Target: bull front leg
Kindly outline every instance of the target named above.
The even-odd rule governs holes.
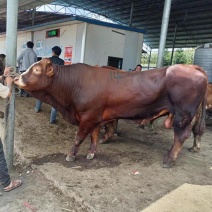
[[[71,150],[67,155],[66,160],[69,161],[74,161],[76,158],[78,152],[80,148],[80,146],[90,132],[92,128],[91,127],[91,123],[89,126],[89,122],[81,122],[79,126],[78,131],[77,131],[74,143],[74,145]]]
[[[66,160],[69,161],[74,161],[80,148],[80,146],[90,132],[91,136],[91,142],[89,151],[87,157],[87,159],[93,159],[96,151],[97,141],[98,141],[99,127],[97,124],[92,124],[92,122],[87,120],[85,123],[85,121],[80,123],[79,128],[76,134],[74,145],[71,150],[67,155]]]
[[[75,138],[74,145],[69,153],[67,154],[66,159],[68,161],[74,161],[76,158],[78,152],[80,148],[81,143],[84,141],[85,137],[83,138],[79,136],[79,132],[78,130]]]

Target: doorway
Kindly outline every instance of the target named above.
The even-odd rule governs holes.
[[[123,58],[114,57],[108,56],[108,61],[107,65],[110,66],[114,67],[118,69],[122,69]]]

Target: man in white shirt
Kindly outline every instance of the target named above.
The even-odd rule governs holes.
[[[19,68],[20,73],[22,73],[26,71],[30,66],[36,62],[37,62],[37,56],[33,49],[34,45],[35,44],[31,41],[28,41],[27,44],[27,49],[23,50],[19,56],[17,57],[17,61]],[[21,94],[19,95],[23,96],[27,96],[27,93],[22,90],[21,89]]]

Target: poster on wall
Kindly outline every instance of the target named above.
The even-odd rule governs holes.
[[[72,51],[73,47],[71,46],[68,46],[66,47],[65,48],[64,58],[65,64],[66,65],[72,64]]]
[[[22,45],[22,50],[28,49],[27,48],[27,42],[24,42]]]
[[[42,57],[43,56],[44,48],[44,41],[42,40],[38,40],[36,43],[36,53],[38,57]]]

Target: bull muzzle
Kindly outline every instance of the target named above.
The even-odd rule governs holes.
[[[14,79],[14,84],[18,86],[20,88],[22,88],[26,86],[27,85],[23,82],[21,74],[20,76],[16,76]]]

